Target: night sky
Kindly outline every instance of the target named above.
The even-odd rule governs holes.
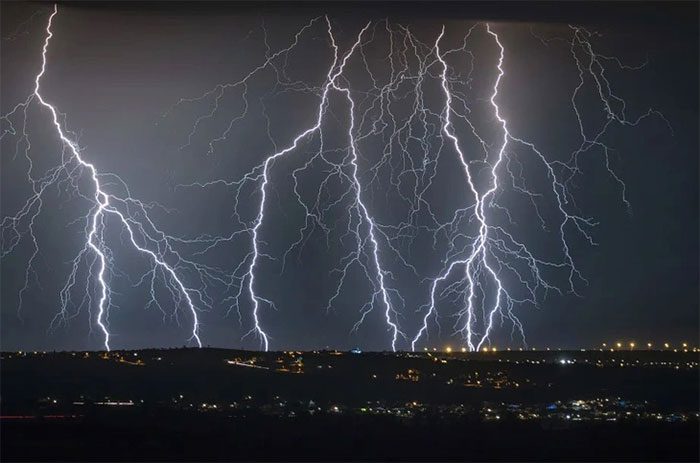
[[[236,182],[314,123],[332,55],[324,14],[328,15],[342,57],[369,20],[368,44],[350,58],[340,83],[349,88],[360,113],[368,110],[359,131],[367,134],[380,113],[372,105],[372,80],[363,69],[362,57],[382,83],[402,57],[388,58],[388,27],[404,40],[402,25],[428,48],[419,52],[428,57],[444,24],[441,48],[459,48],[470,27],[476,25],[464,52],[449,57],[451,89],[469,104],[469,116],[493,160],[504,134],[489,102],[498,72],[498,48],[482,21],[488,20],[505,50],[497,103],[512,135],[533,143],[550,161],[566,161],[582,142],[570,99],[580,79],[570,51],[571,25],[586,27],[597,52],[639,69],[625,69],[609,58],[605,73],[615,94],[624,99],[629,121],[655,109],[669,121],[653,114],[634,126],[613,124],[604,135],[610,166],[625,185],[629,209],[622,199],[620,184],[607,172],[602,150],[595,147],[580,158],[581,172],[569,186],[577,213],[598,223],[589,231],[596,245],[571,232],[570,252],[584,281],[577,279],[575,295],[567,292],[568,271],[547,271],[546,277],[563,291],[537,291],[539,308],[527,303],[512,308],[524,328],[528,347],[579,348],[622,340],[681,343],[698,341],[698,3],[555,3],[343,4],[59,3],[40,92],[64,117],[61,122],[81,148],[81,155],[103,173],[117,174],[137,200],[162,204],[146,210],[158,229],[175,238],[226,237],[256,221],[260,180],[249,181],[239,190],[219,184],[203,188],[183,185],[220,179]],[[319,136],[311,136],[270,167],[264,219],[258,233],[262,257],[255,271],[256,293],[277,306],[262,305],[258,312],[272,349],[353,348],[384,351],[392,346],[380,299],[357,330],[352,330],[377,283],[369,246],[360,261],[370,268],[368,280],[357,264],[350,269],[330,310],[325,309],[338,284],[337,268],[354,248],[346,230],[357,225],[364,240],[369,226],[349,219],[348,166],[327,185],[320,199],[329,236],[318,227],[301,236],[305,212],[294,196],[293,170],[302,168],[320,148]],[[0,329],[2,350],[102,349],[104,337],[95,324],[97,293],[88,255],[78,270],[71,300],[80,303],[86,291],[93,297],[66,323],[53,324],[75,258],[85,246],[85,222],[95,190],[85,172],[47,188],[32,228],[39,250],[28,273],[34,243],[22,221],[22,239],[10,252],[12,232],[6,225],[33,193],[26,173],[36,179],[61,162],[61,145],[46,110],[35,101],[26,109],[26,138],[22,138],[22,111],[2,120],[1,161],[3,236]],[[407,219],[414,186],[407,162],[425,170],[424,159],[438,159],[424,197],[441,223],[450,220],[456,210],[472,204],[455,151],[437,125],[423,147],[417,121],[415,137],[402,144],[389,138],[391,129],[359,140],[358,178],[369,215],[386,229]],[[156,299],[167,316],[149,301],[150,276],[137,285],[152,263],[134,250],[118,221],[107,217],[103,236],[111,257],[109,326],[112,348],[191,346],[191,317],[158,278],[155,283]],[[396,348],[407,349],[421,325],[430,293],[430,280],[443,272],[450,239],[464,247],[460,233],[475,234],[475,221],[463,220],[450,238],[425,232],[430,220],[424,207],[414,220],[414,228],[390,243],[380,235],[378,253],[390,284],[402,332]],[[561,259],[557,220],[546,172],[530,151],[512,143],[505,156],[537,195],[544,229],[531,202],[514,189],[505,170],[492,212],[495,224],[506,226],[502,206],[511,211],[510,231],[543,259]],[[2,2],[1,111],[4,116],[32,93],[52,4]],[[260,349],[260,338],[247,333],[254,327],[245,278],[232,287],[209,281],[209,307],[200,307],[200,335],[203,345]],[[245,274],[251,250],[251,232],[245,231],[199,255],[202,245],[176,244],[180,257],[239,276]],[[348,139],[349,105],[340,92],[330,95],[322,126],[327,157],[337,160],[351,152]],[[463,297],[448,291],[437,305],[440,329],[432,318],[418,346],[465,346],[455,326]],[[576,100],[591,133],[607,121],[589,78]],[[247,86],[225,89],[214,112],[217,85],[240,80],[276,51],[290,46],[296,33],[320,15],[301,35],[295,48],[250,79]],[[444,106],[439,63],[430,67],[422,95],[425,106],[438,115]],[[483,190],[486,183],[480,149],[462,118],[454,124]],[[300,174],[298,191],[310,206],[329,171],[321,162]],[[396,121],[406,121],[416,95],[405,79],[391,93]],[[498,320],[490,339],[491,345],[520,347],[523,340]],[[186,285],[202,289],[202,279],[185,263],[177,272]],[[109,194],[123,195],[125,189],[103,176]],[[504,272],[503,279],[518,298],[517,280]],[[239,316],[231,301],[243,283]],[[393,149],[385,164],[380,162],[387,145]],[[411,70],[420,66],[415,56],[406,62]],[[486,303],[495,287],[486,280]],[[301,239],[302,245],[285,255],[290,245]],[[443,287],[461,280],[454,273]]]

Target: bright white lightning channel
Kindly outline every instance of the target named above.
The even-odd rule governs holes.
[[[76,284],[77,271],[89,250],[94,254],[98,266],[93,275],[94,263],[89,265],[89,274],[96,279],[98,297],[95,321],[104,337],[104,349],[110,350],[110,333],[108,323],[111,295],[107,274],[112,266],[110,249],[105,242],[104,235],[107,216],[116,217],[128,236],[130,244],[140,253],[152,261],[153,267],[140,281],[147,276],[151,277],[151,302],[161,308],[156,298],[154,284],[159,272],[175,301],[175,305],[184,304],[189,311],[192,320],[191,339],[201,348],[197,302],[206,305],[206,295],[199,289],[188,288],[181,279],[174,266],[165,261],[167,251],[179,258],[169,245],[172,238],[159,231],[149,217],[147,211],[151,206],[131,197],[125,184],[117,175],[100,173],[94,164],[85,160],[77,143],[66,134],[60,122],[58,110],[47,101],[41,91],[40,83],[46,72],[48,47],[53,36],[52,23],[58,12],[55,5],[46,25],[46,37],[43,44],[41,71],[35,76],[33,94],[22,104],[15,107],[11,113],[2,117],[9,120],[10,114],[23,110],[25,125],[27,107],[35,99],[50,113],[53,125],[68,156],[64,156],[60,165],[50,170],[48,174],[38,180],[31,178],[32,163],[30,157],[28,176],[33,186],[33,194],[26,202],[17,215],[3,219],[3,256],[12,252],[25,234],[30,235],[34,248],[27,271],[24,289],[28,288],[28,278],[33,260],[39,250],[33,227],[35,219],[42,212],[43,196],[48,187],[62,181],[66,181],[77,190],[77,178],[86,170],[94,188],[94,195],[90,198],[77,191],[76,195],[90,200],[94,205],[85,219],[86,223],[85,247],[73,261],[71,274],[61,293],[61,309],[53,321],[59,323],[74,317],[68,307],[71,302],[71,291]],[[109,177],[121,184],[127,193],[125,198],[106,192],[101,181],[103,177]],[[78,308],[86,301],[92,302],[88,282],[85,288],[86,294]],[[17,229],[22,221],[29,221],[25,231]],[[10,234],[9,245],[5,246],[5,232]],[[155,251],[146,247],[149,243],[156,244]],[[138,220],[139,214],[144,219]],[[121,212],[119,206],[125,208]]]
[[[543,268],[568,269],[568,291],[576,294],[577,281],[587,282],[577,268],[571,255],[568,229],[578,233],[591,244],[595,244],[587,229],[597,224],[593,220],[570,212],[574,199],[567,187],[576,174],[580,174],[579,157],[593,148],[602,149],[606,171],[620,186],[623,203],[630,207],[625,194],[625,185],[610,166],[608,155],[610,148],[601,140],[612,122],[633,126],[653,114],[669,124],[660,112],[651,109],[635,120],[628,120],[625,115],[625,102],[613,93],[601,61],[606,60],[613,61],[623,69],[640,69],[636,67],[623,65],[618,59],[597,54],[588,40],[590,34],[585,29],[573,27],[574,38],[571,42],[571,52],[579,72],[580,82],[574,90],[571,100],[582,138],[581,146],[574,151],[568,163],[547,160],[543,153],[532,143],[515,136],[509,131],[507,120],[502,116],[498,103],[499,85],[504,74],[504,46],[490,24],[486,24],[485,29],[495,42],[499,51],[497,67],[498,72],[489,101],[503,134],[497,146],[496,160],[489,167],[490,178],[488,190],[480,194],[473,180],[473,176],[452,122],[452,115],[468,120],[465,114],[461,114],[451,105],[454,97],[449,84],[447,63],[440,51],[440,42],[444,34],[444,27],[435,43],[435,54],[442,67],[441,80],[445,98],[442,130],[451,141],[463,167],[466,179],[475,202],[474,213],[479,228],[477,236],[467,247],[466,257],[452,259],[441,274],[430,281],[429,301],[420,328],[411,343],[413,351],[422,337],[426,335],[431,317],[437,317],[437,299],[439,286],[444,284],[457,269],[463,269],[466,281],[465,305],[458,313],[456,331],[463,333],[468,350],[480,350],[485,343],[489,343],[496,316],[509,319],[525,343],[523,326],[512,310],[515,304],[529,303],[537,306],[537,289],[562,291],[544,278],[541,272]],[[536,257],[504,227],[490,223],[489,209],[505,210],[495,203],[494,196],[499,189],[499,177],[510,179],[515,190],[529,197],[543,226],[544,221],[534,200],[539,195],[528,190],[523,179],[510,170],[508,159],[509,144],[519,145],[530,151],[545,169],[560,220],[558,227],[562,254],[559,261],[549,261]],[[584,76],[586,72],[595,83],[601,106],[607,116],[607,123],[591,137],[587,135],[576,98],[584,84]],[[529,296],[519,300],[509,294],[498,269],[507,269],[526,287]],[[481,297],[481,307],[477,307],[477,291],[484,295],[485,291],[480,282],[482,276],[489,278],[494,286],[494,302],[487,307],[485,297]],[[527,281],[527,276],[500,257],[499,253],[512,261],[525,263],[532,284]],[[484,316],[483,330],[479,334],[475,325],[478,313]],[[586,68],[577,53],[577,45],[590,61]],[[456,287],[452,284],[445,291],[454,293]],[[469,122],[473,134],[485,145]],[[613,111],[614,104],[621,106],[619,112]],[[506,215],[510,220],[510,215],[505,208]],[[522,185],[516,184],[519,179]]]
[[[253,303],[254,332],[260,336],[265,350],[269,349],[269,341],[267,333],[262,328],[258,314],[261,302],[272,303],[256,294],[254,285],[255,281],[255,269],[260,252],[258,248],[259,242],[258,233],[264,219],[265,201],[269,167],[274,160],[296,149],[300,141],[320,130],[327,102],[329,92],[331,88],[345,94],[350,104],[349,110],[351,123],[348,132],[350,139],[353,171],[352,169],[353,188],[355,192],[355,205],[369,229],[369,239],[373,245],[371,251],[377,277],[378,293],[385,308],[385,314],[386,322],[392,332],[391,350],[396,350],[396,343],[399,332],[398,326],[391,320],[392,308],[389,294],[385,284],[385,273],[380,262],[378,244],[375,234],[375,224],[365,205],[362,200],[361,193],[362,189],[357,174],[357,155],[354,136],[354,103],[347,88],[340,87],[337,82],[350,58],[360,44],[363,33],[368,29],[369,23],[361,30],[355,42],[338,65],[338,48],[334,38],[330,21],[327,17],[328,32],[334,52],[334,57],[326,79],[318,109],[317,119],[314,125],[297,136],[293,141],[291,145],[273,154],[266,159],[263,165],[260,192],[261,196],[258,213],[252,232],[252,242],[253,254],[247,275],[249,295]],[[355,231],[358,241],[358,248],[361,248],[360,228],[361,222],[359,222]],[[344,273],[348,267],[355,259],[351,259],[345,266]],[[370,302],[370,311],[373,306]]]
[[[428,320],[435,310],[435,293],[438,283],[444,281],[456,266],[463,266],[468,283],[467,305],[465,309],[467,319],[464,328],[467,344],[470,350],[478,350],[487,338],[492,326],[495,313],[501,308],[501,300],[504,295],[503,285],[488,259],[487,249],[490,229],[484,205],[488,199],[498,188],[498,178],[497,171],[503,159],[509,136],[506,120],[501,117],[496,100],[501,79],[504,74],[502,66],[504,50],[496,35],[487,23],[487,31],[496,38],[500,51],[498,66],[498,73],[490,100],[495,112],[495,116],[501,125],[504,133],[497,155],[497,159],[490,169],[491,177],[489,190],[482,194],[477,191],[468,162],[460,146],[459,140],[454,133],[451,118],[453,113],[451,93],[449,89],[447,75],[448,67],[441,54],[439,45],[444,33],[444,26],[435,43],[435,53],[442,66],[442,86],[445,96],[444,122],[443,131],[450,138],[464,170],[467,183],[476,203],[474,213],[479,224],[478,236],[471,246],[471,251],[466,259],[452,262],[445,273],[432,282],[430,292],[430,307],[423,320],[423,325],[419,330],[412,342],[412,349],[415,350],[415,345],[427,329]],[[478,274],[477,265],[483,266],[496,285],[495,301],[488,315],[488,324],[480,340],[475,345],[473,339],[474,300]],[[516,317],[510,313],[511,319],[519,326],[521,326]]]
[[[299,237],[284,254],[284,261],[293,250],[302,247],[310,235],[304,235],[308,229],[317,226],[328,236],[331,230],[323,221],[323,216],[334,206],[347,201],[346,213],[349,221],[346,235],[354,237],[355,247],[342,258],[334,273],[339,274],[337,285],[327,304],[327,312],[340,295],[341,289],[352,266],[357,265],[365,275],[373,289],[368,302],[361,307],[361,316],[354,326],[353,332],[363,323],[368,314],[381,304],[387,329],[391,335],[390,344],[392,350],[396,350],[398,337],[404,335],[399,328],[393,298],[402,299],[396,290],[389,287],[388,280],[392,275],[383,267],[380,254],[380,238],[387,238],[370,212],[363,196],[363,187],[359,177],[357,140],[361,138],[355,131],[355,103],[349,89],[340,83],[341,79],[348,80],[344,73],[349,61],[362,46],[363,38],[372,23],[361,29],[352,45],[341,59],[330,20],[326,17],[327,33],[333,53],[333,58],[322,85],[319,90],[320,97],[313,125],[299,133],[288,146],[266,157],[265,161],[251,170],[240,180],[220,180],[194,183],[187,186],[208,187],[219,183],[235,188],[235,206],[240,203],[241,188],[248,182],[259,182],[257,189],[260,195],[256,216],[251,227],[242,222],[242,232],[250,233],[252,251],[244,258],[249,260],[246,273],[238,278],[242,282],[237,293],[231,297],[240,316],[240,303],[245,291],[252,304],[253,327],[245,336],[253,334],[259,338],[264,349],[269,349],[269,336],[260,319],[260,309],[263,304],[274,307],[273,301],[262,297],[256,289],[256,274],[261,256],[271,257],[263,254],[260,248],[260,229],[264,223],[267,198],[267,190],[270,180],[270,169],[276,160],[298,149],[300,144],[313,136],[318,136],[320,143],[318,151],[300,167],[292,171],[296,200],[305,212],[306,220]],[[324,150],[323,120],[329,105],[329,95],[332,91],[343,94],[349,106],[348,155],[339,161],[332,161]],[[331,173],[321,184],[314,204],[308,207],[298,190],[300,173],[308,169],[315,162],[321,162],[329,168]],[[274,69],[278,76],[277,85],[282,85],[278,78],[286,72],[277,68],[273,60],[291,51],[298,43],[300,35],[317,20],[313,20],[298,32],[292,45],[273,54],[260,66],[240,81],[228,84],[221,84],[216,88],[235,88],[240,86],[255,73],[269,66]],[[333,176],[346,183],[345,192],[329,205],[321,207],[323,190]],[[209,92],[201,97],[181,100],[179,104],[183,102],[198,101],[208,95],[215,94],[213,109],[204,116],[198,117],[188,139],[189,144],[193,134],[204,118],[211,118],[219,108],[220,93]],[[214,140],[219,142],[225,139],[233,126],[229,125],[225,132]],[[245,114],[245,110],[242,115],[234,117],[232,123],[238,122]],[[243,99],[247,110],[247,98],[244,90]],[[389,249],[396,251],[389,242]],[[208,144],[211,152],[212,140]]]

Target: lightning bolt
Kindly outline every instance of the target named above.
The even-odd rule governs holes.
[[[362,307],[360,320],[356,324],[354,330],[363,322],[366,315],[373,310],[377,300],[384,308],[384,314],[388,328],[391,332],[391,347],[395,351],[397,338],[401,332],[396,322],[390,293],[394,291],[387,286],[387,272],[382,266],[380,256],[380,246],[377,236],[377,225],[362,197],[362,187],[358,174],[358,155],[356,143],[354,102],[349,89],[338,83],[350,59],[361,45],[363,34],[371,27],[369,23],[360,31],[354,43],[341,59],[330,21],[326,16],[327,31],[333,54],[333,58],[322,87],[315,122],[296,136],[289,145],[267,156],[264,162],[247,173],[242,180],[234,181],[221,180],[188,185],[206,187],[220,183],[236,187],[236,205],[243,185],[249,181],[258,181],[260,198],[257,214],[252,227],[242,226],[250,233],[252,250],[249,256],[248,270],[242,279],[248,283],[242,286],[233,298],[238,309],[245,285],[252,306],[253,327],[245,336],[253,334],[259,337],[263,349],[269,350],[269,336],[262,326],[260,319],[260,309],[264,304],[275,308],[275,303],[257,293],[255,285],[257,265],[261,257],[269,257],[261,252],[260,229],[264,222],[267,197],[267,188],[270,181],[270,170],[275,161],[296,151],[302,142],[318,134],[320,141],[319,151],[301,167],[292,172],[295,184],[294,192],[299,203],[305,212],[306,222],[298,240],[293,243],[285,253],[285,257],[305,240],[305,232],[313,223],[330,232],[320,217],[329,210],[321,211],[320,206],[323,187],[328,183],[329,178],[324,179],[315,202],[311,208],[306,205],[299,191],[298,175],[319,159],[332,167],[333,173],[349,182],[347,193],[334,204],[339,203],[344,197],[353,197],[347,209],[352,224],[348,230],[355,238],[355,249],[341,260],[341,267],[335,270],[340,274],[336,290],[329,300],[329,307],[338,296],[351,266],[355,264],[361,268],[375,289],[368,303]],[[330,161],[324,153],[322,124],[329,104],[329,95],[331,91],[341,92],[348,100],[350,123],[348,131],[350,154],[339,162]],[[298,41],[299,36],[310,24],[298,33],[293,45],[276,53],[254,72],[272,64],[272,59],[288,52]],[[369,266],[362,258],[369,255]],[[223,85],[234,88],[238,83]],[[219,106],[215,102],[214,113]],[[363,233],[363,226],[368,230]],[[198,118],[195,125],[202,119]]]
[[[479,225],[478,236],[471,247],[471,251],[466,259],[452,262],[445,273],[432,282],[430,295],[431,303],[430,308],[425,316],[423,325],[412,342],[412,349],[416,350],[415,345],[427,328],[427,320],[433,313],[435,309],[435,291],[438,283],[446,279],[455,266],[463,265],[468,282],[467,306],[465,310],[467,318],[465,326],[467,344],[471,350],[479,349],[487,337],[493,323],[493,318],[496,312],[501,306],[501,298],[508,295],[503,290],[503,284],[487,258],[487,248],[490,237],[489,233],[490,229],[485,212],[484,206],[489,197],[497,190],[497,170],[503,160],[504,154],[508,141],[507,122],[501,117],[496,100],[500,81],[504,74],[502,67],[503,61],[503,48],[498,41],[500,52],[498,67],[499,71],[490,101],[494,109],[496,118],[501,125],[504,133],[496,159],[491,168],[491,185],[487,191],[481,194],[477,190],[468,161],[460,146],[459,140],[454,133],[451,117],[453,113],[452,102],[452,95],[449,89],[447,77],[448,65],[441,56],[439,45],[444,33],[444,26],[435,43],[435,53],[442,66],[442,86],[445,96],[444,122],[443,131],[452,142],[464,171],[469,188],[475,199],[474,213]],[[476,262],[482,265],[488,275],[492,278],[496,285],[495,303],[488,312],[488,323],[481,340],[475,345],[473,339],[473,328],[475,287],[479,269]],[[487,31],[496,37],[487,24]]]
[[[526,303],[537,305],[537,290],[563,291],[543,277],[543,268],[565,269],[568,273],[568,291],[577,295],[577,283],[588,283],[577,268],[570,250],[569,237],[571,228],[591,244],[596,245],[588,230],[596,224],[593,220],[570,211],[576,204],[568,188],[575,176],[582,173],[578,163],[580,155],[596,147],[602,149],[606,170],[620,186],[622,202],[629,208],[624,183],[611,167],[608,155],[611,148],[602,141],[609,126],[614,122],[624,125],[634,126],[647,117],[656,115],[670,125],[660,112],[651,109],[635,120],[629,120],[625,115],[625,102],[612,92],[602,61],[613,61],[624,69],[639,69],[640,66],[626,66],[617,59],[595,53],[589,40],[591,33],[582,28],[571,26],[575,37],[570,41],[571,52],[579,72],[580,82],[574,90],[571,101],[583,142],[573,153],[568,163],[549,160],[533,143],[512,134],[498,104],[500,83],[505,74],[504,67],[505,48],[497,34],[487,22],[485,29],[499,48],[497,74],[489,101],[502,132],[494,160],[489,163],[488,188],[481,194],[452,122],[452,116],[468,119],[453,107],[453,96],[448,77],[448,66],[440,51],[440,42],[444,34],[444,27],[435,44],[435,54],[442,67],[442,86],[445,98],[445,104],[442,130],[451,141],[463,168],[469,189],[474,199],[473,216],[478,224],[478,234],[466,248],[465,256],[452,259],[439,276],[430,280],[430,295],[422,325],[411,343],[412,350],[426,333],[431,317],[437,317],[437,299],[447,293],[461,293],[456,288],[463,283],[464,306],[458,313],[456,330],[464,335],[467,347],[471,350],[480,350],[485,343],[489,343],[496,318],[510,320],[525,344],[525,337],[522,324],[513,311],[514,305]],[[508,210],[496,202],[495,195],[500,189],[499,178],[510,178],[512,188],[529,198],[543,227],[545,222],[535,201],[540,194],[530,191],[511,169],[511,158],[516,148],[509,145],[519,145],[529,150],[545,169],[560,220],[558,226],[562,255],[559,261],[551,261],[537,257],[502,226],[495,224],[494,212],[502,211],[510,221]],[[587,135],[577,102],[577,96],[583,86],[586,72],[595,84],[607,121],[592,137]],[[508,271],[527,289],[527,297],[518,299],[510,295],[503,276]],[[438,289],[460,267],[464,272],[464,278],[440,293]],[[484,280],[491,281],[494,303],[488,304],[485,299],[486,291]],[[504,257],[513,262],[524,261],[527,271],[520,271]],[[587,68],[581,61],[577,49],[588,57]],[[483,320],[480,333],[476,325],[480,314]],[[474,131],[474,126],[469,124],[474,134],[485,147],[484,141]]]
[[[105,234],[111,225],[109,218],[115,218],[117,223],[126,233],[129,244],[152,264],[151,269],[138,280],[137,286],[150,279],[150,303],[160,307],[165,317],[166,313],[156,298],[155,285],[159,275],[173,298],[176,308],[181,305],[187,308],[192,320],[191,340],[200,346],[198,306],[208,307],[210,303],[204,279],[222,279],[216,271],[181,257],[173,247],[175,243],[200,241],[175,238],[161,232],[150,218],[148,211],[158,205],[144,203],[132,197],[126,184],[119,176],[100,172],[94,164],[86,160],[79,145],[63,128],[57,108],[47,101],[41,90],[41,82],[46,72],[49,45],[53,36],[52,25],[59,9],[55,5],[46,25],[46,36],[43,44],[41,68],[34,80],[34,91],[28,98],[3,117],[7,122],[18,112],[23,113],[22,140],[26,141],[25,156],[28,162],[27,176],[32,186],[32,194],[14,216],[5,217],[2,222],[3,258],[13,252],[24,238],[28,237],[33,245],[25,276],[25,283],[20,293],[19,312],[22,305],[22,295],[29,286],[29,276],[35,274],[32,264],[40,251],[34,229],[35,220],[42,212],[43,200],[50,186],[65,187],[91,204],[89,212],[81,219],[85,221],[85,245],[72,262],[72,270],[61,293],[61,307],[51,325],[64,323],[76,316],[82,306],[92,304],[91,279],[95,280],[97,297],[95,321],[104,338],[103,347],[110,351],[109,311],[113,303],[109,280],[114,268],[111,248],[107,245]],[[27,108],[35,101],[49,113],[54,128],[63,148],[61,162],[36,180],[32,173],[33,164],[29,153],[29,144],[26,130]],[[77,305],[73,303],[72,294],[78,282],[78,273],[82,266],[87,266],[89,277],[85,285],[83,298]],[[203,284],[203,288],[191,288],[184,283],[178,272],[186,267],[196,272]],[[83,194],[79,182],[86,175],[92,186],[92,194]],[[105,180],[122,188],[124,195],[111,194],[105,187]],[[1,135],[17,133],[12,123]],[[77,311],[71,312],[71,305],[76,305]],[[169,258],[175,260],[176,264],[168,263]],[[177,319],[177,310],[171,315]]]

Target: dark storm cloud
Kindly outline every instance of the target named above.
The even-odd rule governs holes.
[[[544,46],[531,34],[531,29],[550,38],[568,33],[567,23],[590,25],[604,34],[598,41],[608,53],[631,63],[650,62],[643,70],[611,76],[635,114],[650,106],[664,113],[674,130],[673,137],[659,120],[613,133],[611,160],[626,184],[632,213],[628,214],[599,160],[586,163],[587,171],[576,191],[580,206],[599,221],[594,233],[598,247],[576,242],[576,259],[589,284],[579,289],[582,297],[549,295],[539,307],[519,310],[531,346],[578,347],[616,339],[696,341],[698,328],[698,55],[697,3],[545,2],[405,3],[198,3],[67,3],[60,4],[43,92],[65,114],[87,156],[104,172],[115,172],[126,180],[137,198],[179,208],[180,214],[156,214],[164,230],[183,236],[231,231],[232,195],[225,189],[196,190],[175,188],[175,184],[239,176],[274,150],[262,128],[267,123],[259,106],[212,155],[206,156],[208,141],[242,108],[238,97],[222,102],[224,116],[201,130],[186,149],[180,149],[203,105],[168,111],[181,97],[195,97],[223,82],[234,80],[258,64],[265,52],[260,25],[264,17],[272,50],[286,46],[294,33],[314,16],[329,13],[345,49],[366,20],[387,18],[410,25],[426,43],[433,43],[444,20],[455,44],[462,28],[482,19],[497,21],[506,52],[507,79],[503,82],[502,105],[513,130],[553,152],[569,152],[576,143],[568,100],[577,76],[566,47]],[[261,293],[279,303],[279,311],[265,310],[264,320],[273,348],[353,347],[387,349],[387,334],[379,312],[357,334],[349,334],[368,286],[354,274],[337,308],[327,315],[324,308],[334,281],[329,272],[342,251],[328,249],[317,236],[281,276],[277,265],[265,263],[258,281]],[[20,320],[17,314],[17,295],[25,278],[26,248],[2,261],[2,349],[100,348],[99,332],[89,335],[86,312],[68,326],[46,332],[58,308],[57,294],[65,282],[67,265],[81,246],[80,229],[65,226],[85,212],[85,202],[59,195],[48,199],[36,226],[42,250]],[[49,5],[2,3],[2,35],[14,31],[37,10],[47,10],[27,22],[15,39],[2,41],[2,114],[29,94],[37,71]],[[132,288],[128,279],[113,280],[120,297],[110,319],[116,347],[182,345],[189,335],[186,319],[181,328],[152,308],[146,311],[143,291]],[[298,166],[298,160],[283,160],[274,168],[268,215],[263,229],[270,253],[279,256],[298,233],[298,208],[290,198],[289,170]],[[286,95],[267,108],[275,142],[282,147],[313,119],[317,97]],[[255,339],[240,339],[250,321],[243,307],[244,326],[218,301],[213,311],[201,315],[204,344],[258,348]],[[16,138],[2,140],[2,216],[13,214],[30,192],[22,156],[14,157]],[[330,58],[323,27],[318,27],[291,61],[289,71],[320,86]],[[58,150],[46,113],[33,106],[30,115],[31,154],[38,172],[51,166]],[[427,287],[403,274],[399,287],[407,301],[405,324],[411,336],[416,330]],[[119,270],[136,280],[144,270],[136,254],[127,247],[115,246]],[[445,171],[445,188],[433,196],[447,211],[461,205],[455,195],[460,176]],[[329,138],[340,146],[346,121],[342,100],[336,98]],[[484,41],[480,77],[488,85],[494,74],[493,47]],[[248,249],[239,245],[211,258],[215,264],[235,266]],[[440,270],[440,260],[426,248],[414,256],[429,277]],[[431,332],[431,343],[455,342],[449,310],[445,310],[443,337]],[[268,74],[251,83],[251,102],[266,94],[273,82]],[[377,200],[371,203],[377,216],[390,218],[398,206]],[[530,232],[536,246],[551,252],[551,242]],[[249,218],[254,214],[255,200],[243,211]],[[115,244],[120,240],[119,232],[109,235]]]

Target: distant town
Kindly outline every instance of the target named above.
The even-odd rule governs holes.
[[[553,448],[553,457],[572,450],[586,452],[586,432],[618,434],[619,442],[629,441],[623,455],[652,451],[672,451],[681,460],[697,451],[700,406],[697,391],[700,368],[697,347],[641,350],[629,347],[571,351],[494,350],[472,353],[448,349],[410,353],[364,353],[359,351],[253,352],[206,348],[99,352],[6,352],[1,355],[3,373],[1,423],[5,441],[2,449],[5,456],[42,459],[44,450],[71,460],[76,438],[91,437],[77,444],[86,459],[101,448],[124,445],[105,436],[134,434],[137,429],[154,439],[152,454],[168,457],[173,437],[194,427],[210,430],[203,439],[231,431],[224,447],[219,441],[215,450],[201,442],[192,443],[203,452],[240,452],[241,459],[248,455],[315,455],[284,439],[263,439],[253,430],[272,429],[287,436],[338,428],[338,433],[323,438],[329,449],[347,446],[349,459],[382,451],[381,436],[421,434],[440,422],[441,435],[429,439],[461,439],[462,433],[482,433],[495,426],[519,433],[510,442],[526,446],[529,439],[561,438]],[[463,450],[436,442],[438,456],[449,457],[460,451],[480,452],[472,441],[463,441]],[[133,435],[128,446],[110,453],[127,458],[140,444]],[[635,437],[645,432],[654,433],[653,449]],[[596,454],[616,457],[615,448]],[[567,442],[566,435],[575,431],[575,442]],[[357,449],[351,442],[366,442]],[[140,447],[139,455],[152,455]]]

